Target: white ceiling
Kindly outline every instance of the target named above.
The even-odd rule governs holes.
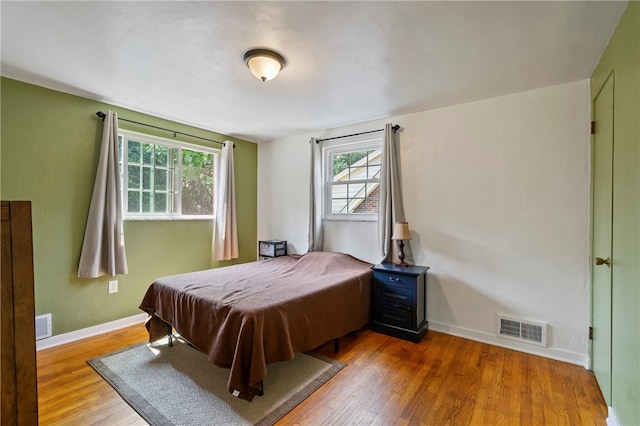
[[[384,117],[414,112],[541,87],[589,78],[618,22],[627,2],[451,2],[420,1],[372,2],[114,2],[1,2],[1,74],[5,76],[254,141],[264,141]],[[274,49],[284,55],[288,63],[276,79],[264,83],[252,76],[243,61],[244,51],[258,47]]]

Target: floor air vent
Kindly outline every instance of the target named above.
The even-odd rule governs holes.
[[[498,336],[546,347],[546,343],[547,325],[543,323],[539,323],[527,321],[526,322],[518,319],[502,316],[498,316]]]

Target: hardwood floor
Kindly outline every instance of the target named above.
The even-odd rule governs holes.
[[[37,352],[39,425],[118,425],[147,424],[85,361],[146,340],[148,336],[145,327],[141,324],[72,343]]]
[[[277,425],[367,425],[371,424],[416,425],[606,425],[607,408],[592,373],[581,367],[430,331],[421,343],[415,344],[364,329],[356,336],[346,336],[340,340],[340,352],[334,355],[332,342],[320,347],[317,352],[344,362],[347,367],[283,418]],[[38,373],[39,416],[41,425],[115,425],[146,424],[88,364],[86,360],[146,340],[146,331],[141,324],[110,333],[39,352],[37,356]]]

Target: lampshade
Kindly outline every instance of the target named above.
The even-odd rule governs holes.
[[[276,77],[285,64],[285,59],[279,54],[273,51],[264,49],[254,49],[246,52],[244,55],[245,62],[254,76],[263,81],[271,80]]]
[[[392,238],[394,240],[410,240],[411,238],[409,230],[408,223],[406,222],[395,222],[394,232]]]

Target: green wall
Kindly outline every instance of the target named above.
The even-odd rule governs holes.
[[[1,178],[0,195],[3,200],[28,200],[32,201],[36,314],[52,313],[54,335],[68,332],[142,313],[138,306],[149,283],[160,276],[256,260],[257,216],[257,144],[182,125],[91,100],[8,79],[1,78]],[[211,261],[212,222],[203,220],[179,221],[125,221],[125,239],[129,274],[115,277],[119,282],[119,293],[109,295],[107,281],[115,278],[81,279],[77,277],[78,265],[101,144],[102,122],[94,113],[109,110],[116,111],[121,117],[217,140],[233,140],[236,146],[234,153],[240,259],[227,262]],[[120,128],[172,138],[172,134],[120,121]],[[179,136],[175,139],[196,144],[207,144],[192,138]]]
[[[623,425],[640,425],[640,206],[640,2],[630,1],[591,79],[591,92],[593,100],[610,74],[614,72],[614,128],[613,205],[613,242],[612,257],[614,264],[612,271],[613,282],[612,319],[612,390],[611,403],[617,418]]]

